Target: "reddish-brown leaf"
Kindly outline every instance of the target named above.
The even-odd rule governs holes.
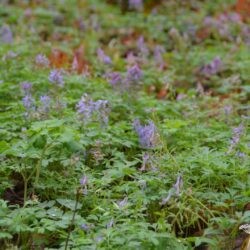
[[[69,56],[64,52],[58,49],[53,49],[49,57],[49,58],[51,65],[52,66],[56,68],[60,68],[65,67],[69,65]]]
[[[250,14],[250,0],[238,0],[236,4],[236,12],[237,12],[245,19],[249,18]]]
[[[79,74],[80,74],[88,70],[89,67],[87,66],[89,65],[86,59],[85,60],[84,50],[83,46],[78,47],[80,48],[75,49],[74,53],[73,58],[71,69]]]

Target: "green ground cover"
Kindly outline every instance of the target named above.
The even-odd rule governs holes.
[[[118,4],[114,1],[90,0],[79,0],[9,1],[0,2],[0,215],[0,244],[3,249],[137,249],[177,250],[186,249],[238,249],[246,235],[240,233],[239,226],[250,222],[250,183],[249,166],[250,138],[249,134],[250,60],[250,37],[249,20],[244,19],[233,10],[234,1],[210,0],[196,1],[146,1],[140,5],[140,1],[130,1],[130,5]]]

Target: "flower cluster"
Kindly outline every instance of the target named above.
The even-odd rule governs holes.
[[[80,184],[83,189],[83,194],[86,195],[87,195],[88,191],[87,193],[87,189],[88,179],[86,175],[83,175],[81,179],[80,180]]]
[[[228,150],[228,154],[229,152],[230,154],[237,145],[240,141],[240,138],[244,131],[244,127],[243,124],[241,124],[237,127],[233,128],[233,133],[232,137],[230,141],[230,145]]]
[[[123,91],[132,87],[138,86],[137,85],[140,80],[141,80],[142,76],[143,76],[142,71],[137,64],[136,64],[129,68],[128,69],[125,76],[123,76],[118,72],[110,72],[106,74],[106,77],[109,82],[112,86],[113,87],[122,91]]]
[[[51,71],[49,75],[49,78],[48,78],[51,83],[53,83],[57,84],[57,85],[62,87],[64,85],[64,81],[63,77],[62,70],[59,70],[55,69]]]
[[[84,94],[81,99],[76,106],[78,114],[83,117],[85,122],[89,120],[95,114],[97,114],[98,120],[105,124],[109,123],[108,122],[108,116],[110,111],[109,104],[107,100],[100,100],[94,101],[86,94]]]
[[[10,26],[5,25],[1,27],[0,30],[0,42],[2,42],[8,44],[12,43],[13,41],[13,34],[10,28],[8,27]]]
[[[130,9],[141,10],[143,7],[143,0],[129,0],[129,7]]]
[[[211,62],[203,66],[200,71],[201,71],[202,74],[208,77],[209,77],[216,74],[220,72],[222,68],[222,62],[220,58],[219,57],[215,57]]]
[[[149,50],[147,46],[144,41],[144,37],[142,36],[141,35],[137,41],[137,47],[139,52],[143,57],[147,57],[149,54]]]
[[[34,102],[35,104],[34,100],[30,94],[28,94],[24,96],[22,100],[23,101],[23,105],[28,113],[30,111],[33,110],[34,110],[35,107]]]
[[[120,84],[121,84],[123,80],[121,74],[118,72],[111,72],[109,73],[108,74],[107,72],[106,77],[111,85],[114,87],[116,87]]]
[[[40,111],[43,113],[47,113],[49,112],[51,99],[49,96],[45,95],[41,96],[40,97],[40,101],[42,105],[41,104]]]
[[[24,81],[26,82],[19,83],[21,84],[21,88],[24,92],[26,95],[30,94],[30,91],[32,87],[32,84],[30,82]]]
[[[142,78],[142,72],[138,65],[137,64],[131,67],[127,70],[126,80],[128,83],[132,83],[137,82]]]
[[[48,59],[45,55],[41,54],[38,54],[35,59],[35,62],[38,66],[43,67],[48,67],[50,63]]]
[[[134,128],[137,133],[139,137],[139,140],[141,147],[146,148],[152,148],[156,146],[157,138],[157,130],[155,124],[151,121],[147,124],[149,125],[141,125],[139,120],[137,119],[136,119],[133,124]]]
[[[183,179],[181,175],[178,175],[177,179],[175,183],[172,188],[173,189],[170,189],[167,197],[163,199],[162,200],[160,204],[161,205],[165,205],[170,199],[173,195],[178,196],[180,196],[181,189],[183,186]]]
[[[204,19],[203,24],[205,28],[209,30],[209,32],[214,31],[222,38],[230,41],[234,39],[231,28],[232,24],[237,25],[240,29],[244,29],[245,25],[242,23],[240,14],[234,13],[228,13],[226,14],[222,14],[215,18],[215,17],[208,16]]]
[[[108,64],[112,64],[112,61],[110,57],[105,54],[103,50],[99,48],[97,51],[97,54],[99,59],[101,63]]]
[[[154,49],[154,59],[157,66],[162,69],[163,68],[165,63],[164,64],[164,60],[162,54],[165,53],[165,50],[163,46],[157,45]]]

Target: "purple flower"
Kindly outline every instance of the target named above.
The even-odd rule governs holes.
[[[11,29],[10,30],[9,26],[5,25],[1,27],[0,30],[0,41],[2,41],[4,43],[9,44],[13,42],[13,35]]]
[[[50,63],[49,62],[48,58],[44,55],[42,54],[38,54],[35,59],[35,61],[38,66],[47,67],[48,67]]]
[[[76,104],[77,111],[80,115],[84,116],[85,119],[89,119],[94,111],[95,107],[94,106],[94,102],[89,98],[87,94],[84,94],[81,98],[77,105]]]
[[[180,191],[183,186],[183,179],[181,175],[180,174],[177,178],[176,183],[173,185],[172,189],[169,190],[168,195],[166,198],[162,199],[161,203],[159,204],[161,205],[165,205],[170,199],[173,195],[180,196]]]
[[[226,116],[229,116],[232,112],[232,106],[231,105],[228,105],[224,106],[224,112]]]
[[[101,62],[105,64],[111,64],[112,62],[110,57],[105,54],[103,50],[99,48],[97,51],[97,54],[100,61]]]
[[[31,87],[32,89],[32,84],[29,82],[25,82],[27,81],[21,83],[21,87],[22,89],[25,93],[26,94],[30,93]]]
[[[40,102],[42,103],[41,110],[43,112],[48,113],[49,111],[49,110],[51,99],[49,96],[45,95],[44,96],[40,96]]]
[[[222,66],[222,62],[220,58],[219,57],[215,57],[211,62],[205,65],[201,68],[201,73],[205,75],[205,76],[209,76],[214,75],[221,71]]]
[[[126,78],[128,82],[135,82],[139,81],[142,77],[142,72],[138,65],[137,64],[128,69]]]
[[[122,82],[122,77],[120,73],[118,72],[111,72],[106,75],[108,80],[109,80],[109,83],[114,87],[118,85],[118,84]]]
[[[145,171],[146,170],[146,166],[150,158],[150,155],[148,153],[144,153],[142,159],[143,160],[142,165],[140,169],[140,171]]]
[[[21,100],[23,101],[23,105],[27,111],[29,111],[34,108],[34,100],[30,94],[28,94]]]
[[[180,174],[177,178],[176,182],[173,187],[174,187],[176,195],[178,196],[180,193],[180,191],[183,185],[183,180],[181,175]]]
[[[125,197],[124,199],[118,202],[118,205],[120,209],[121,209],[127,205],[128,201],[128,197]]]
[[[80,180],[81,187],[82,186],[86,186],[88,183],[88,179],[86,175],[82,176],[82,178]]]
[[[102,236],[98,236],[95,238],[95,242],[98,243],[102,241],[104,237]]]
[[[137,41],[137,47],[139,51],[142,56],[147,57],[149,53],[149,51],[144,41],[144,37],[142,36],[141,35]]]
[[[102,123],[107,124],[108,120],[108,115],[110,111],[108,103],[108,101],[104,100],[98,100],[95,102],[90,98],[89,98],[87,94],[84,94],[81,99],[76,106],[77,110],[77,111],[85,120],[86,121],[90,119],[94,114],[97,114],[99,121],[104,122]]]
[[[244,131],[244,127],[243,124],[241,124],[237,127],[233,128],[233,133],[232,137],[230,141],[230,145],[227,153],[231,153],[232,151],[237,145],[240,141],[240,138]]]
[[[109,117],[108,116],[110,111],[109,106],[109,102],[106,100],[96,100],[98,101],[94,102],[95,110],[98,114],[100,122],[101,121],[105,124],[109,123],[108,122]]]
[[[143,1],[141,0],[129,0],[129,7],[130,9],[141,10],[143,7]]]
[[[62,73],[62,70],[58,70],[57,69],[53,70],[50,72],[49,79],[50,82],[53,83],[57,84],[58,86],[62,86],[64,85],[64,81]]]
[[[81,229],[85,231],[85,232],[89,232],[93,227],[93,224],[87,225],[89,224],[84,223],[81,225]]]
[[[162,55],[165,51],[163,47],[159,45],[155,47],[154,50],[154,59],[156,64],[160,66],[163,66],[164,65],[164,61]]]
[[[242,152],[238,151],[236,154],[237,157],[241,158],[245,158],[246,156],[246,154]]]
[[[157,131],[156,127],[152,121],[149,122],[148,125],[142,126],[144,125],[141,125],[139,120],[137,119],[136,119],[133,124],[134,128],[138,135],[139,136],[139,140],[141,147],[146,148],[153,148],[156,144],[157,135]]]
[[[169,192],[167,197],[163,199],[162,200],[160,204],[160,205],[164,205],[169,201],[173,194],[170,192]]]
[[[86,175],[84,175],[80,180],[80,184],[82,187],[83,188],[82,191],[83,194],[86,195],[88,194],[87,183],[88,185],[88,179]]]
[[[108,223],[106,227],[108,228],[106,229],[113,227],[114,225],[114,219],[112,218],[109,223]]]

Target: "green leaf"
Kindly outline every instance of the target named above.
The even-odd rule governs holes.
[[[56,200],[59,204],[68,208],[69,208],[69,209],[74,211],[75,209],[75,205],[76,201],[75,200],[65,199],[56,199]],[[81,208],[82,206],[82,204],[78,203],[76,209],[77,210]]]
[[[0,153],[2,153],[10,148],[9,144],[5,141],[0,141]]]

